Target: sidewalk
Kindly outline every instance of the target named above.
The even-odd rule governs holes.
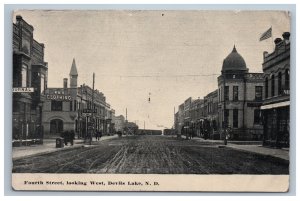
[[[224,145],[224,141],[222,140],[211,140],[209,139],[205,140],[202,138],[196,137],[191,140],[193,140],[203,142],[210,143],[213,145],[222,145],[227,147],[230,148],[242,151],[245,151],[258,154],[271,156],[283,159],[289,161],[289,148],[283,148],[279,149],[271,147],[266,147],[262,146],[262,142],[260,141],[228,141],[227,145]],[[185,140],[185,136],[181,136],[184,137]]]
[[[12,147],[12,158],[15,159],[21,158],[23,157],[35,155],[45,153],[49,153],[67,149],[70,149],[82,146],[84,145],[84,140],[82,139],[76,139],[74,140],[74,144],[72,147],[69,142],[68,145],[63,147],[64,148],[56,148],[56,139],[54,138],[50,138],[52,139],[44,139],[43,141],[43,145],[36,145],[26,146],[16,147]],[[118,135],[114,135],[112,136],[102,136],[98,142],[118,137]],[[92,144],[93,144],[97,141],[96,140],[94,137],[93,140]]]
[[[255,153],[265,155],[271,156],[283,159],[289,161],[289,149],[287,148],[278,149],[269,147],[265,147],[261,145],[241,145],[230,143],[230,141],[229,140],[227,147],[228,147],[239,150]]]

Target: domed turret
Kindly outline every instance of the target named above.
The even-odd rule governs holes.
[[[224,59],[222,68],[222,72],[231,71],[247,71],[246,64],[243,58],[237,51],[235,47],[235,45],[231,53]]]

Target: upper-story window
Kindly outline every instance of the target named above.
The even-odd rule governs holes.
[[[225,86],[224,97],[226,102],[227,101],[229,100],[229,86]]]
[[[45,89],[45,77],[42,73],[41,75],[41,78],[40,83],[41,81],[40,89],[40,93],[43,94]]]
[[[278,74],[278,95],[282,94],[282,74],[280,71]]]
[[[275,94],[275,78],[273,74],[271,77],[271,96],[274,96]]]
[[[62,101],[58,101],[52,100],[51,103],[51,110],[54,111],[62,111]]]
[[[259,100],[258,101],[262,100],[262,86],[255,86],[255,100]]]
[[[28,80],[27,76],[28,72],[27,74],[28,70],[28,66],[24,64],[22,66],[21,75],[22,79],[21,77],[22,83],[21,82],[22,86],[23,87],[27,87],[27,78]]]
[[[268,79],[266,76],[265,81],[265,98],[268,98]]]
[[[286,69],[285,72],[285,89],[288,89],[286,90],[290,89],[290,77],[289,73],[290,75],[289,69]]]
[[[238,86],[233,86],[233,101],[238,101]]]

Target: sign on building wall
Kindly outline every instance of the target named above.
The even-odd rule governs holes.
[[[83,109],[82,112],[85,113],[97,113],[97,109]]]
[[[53,94],[49,95],[51,94],[46,94],[46,99],[51,100],[66,101],[71,101],[72,99],[72,97],[68,95],[51,95]]]
[[[34,88],[28,87],[15,87],[17,88],[13,88],[13,92],[26,93],[34,92]]]

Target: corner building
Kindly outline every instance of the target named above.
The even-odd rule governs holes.
[[[57,136],[64,131],[70,130],[74,130],[78,138],[85,138],[88,134],[88,127],[92,126],[95,130],[100,131],[105,135],[108,135],[114,132],[114,122],[111,120],[114,119],[115,111],[111,108],[110,104],[106,103],[106,98],[103,93],[84,84],[79,86],[78,85],[78,73],[74,58],[69,75],[70,83],[68,87],[68,78],[63,79],[63,88],[47,88],[45,91],[45,95],[46,99],[43,105],[43,123],[45,131],[45,136],[50,137]]]
[[[236,140],[261,140],[263,136],[263,128],[260,116],[260,107],[262,103],[263,83],[263,73],[249,73],[249,69],[247,68],[246,63],[242,56],[238,53],[234,45],[232,52],[224,59],[222,67],[221,74],[218,78],[218,119],[219,119],[218,123],[220,138],[224,139],[223,129],[228,126],[232,128],[232,134],[231,139]]]

